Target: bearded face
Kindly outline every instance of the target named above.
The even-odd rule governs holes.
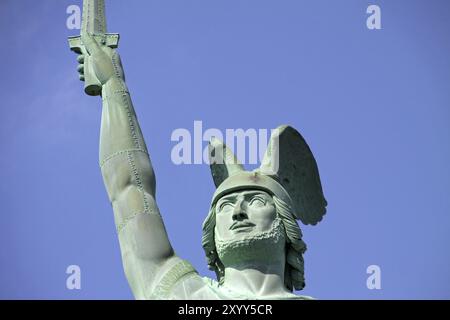
[[[219,199],[216,205],[216,215],[215,238],[217,253],[220,260],[226,266],[234,265],[238,263],[256,262],[260,261],[265,263],[269,262],[284,261],[285,236],[284,230],[281,220],[277,217],[276,208],[272,196],[266,192],[259,190],[247,190],[228,194]]]

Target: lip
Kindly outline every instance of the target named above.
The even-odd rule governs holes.
[[[236,222],[232,224],[229,229],[232,230],[242,229],[245,228],[250,228],[255,226],[256,225],[250,222]]]

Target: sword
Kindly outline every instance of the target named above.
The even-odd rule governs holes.
[[[83,0],[82,25],[81,31],[79,36],[72,36],[68,37],[70,49],[78,54],[84,54],[84,63],[85,93],[92,96],[96,96],[101,94],[102,85],[98,80],[95,75],[91,61],[92,57],[88,53],[81,39],[83,35],[87,34],[92,35],[97,42],[102,45],[105,45],[111,48],[118,48],[119,34],[106,32],[106,26],[105,7],[104,0]]]

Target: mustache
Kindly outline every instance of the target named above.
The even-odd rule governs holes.
[[[236,221],[230,226],[229,230],[233,230],[240,227],[254,227],[255,225],[255,224],[248,221],[243,221],[245,222],[240,221]]]

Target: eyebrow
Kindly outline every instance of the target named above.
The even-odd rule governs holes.
[[[233,200],[237,198],[238,194],[230,194],[231,195],[226,195],[221,198],[218,202],[218,203],[226,200]],[[249,195],[258,194],[265,191],[255,190],[251,190],[253,191],[247,191],[239,194],[242,194],[246,196]]]

